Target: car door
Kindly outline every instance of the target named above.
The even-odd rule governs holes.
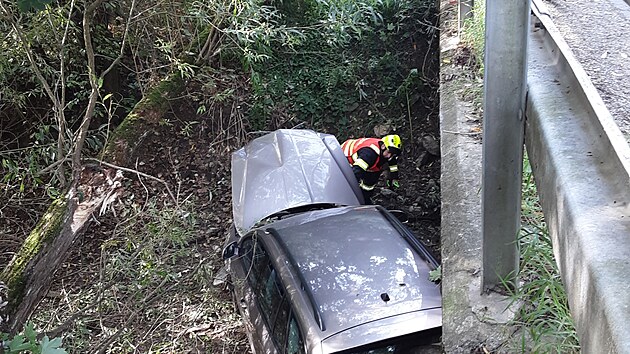
[[[242,286],[234,286],[242,290],[235,292],[252,344],[255,353],[282,353],[295,354],[304,353],[304,345],[300,329],[292,313],[287,293],[275,268],[270,255],[262,240],[261,235],[255,233],[242,239],[239,249],[240,256],[239,261],[234,270],[238,280],[242,282]]]
[[[267,329],[264,325],[264,321],[261,314],[256,291],[261,285],[270,275],[270,271],[267,265],[269,262],[269,257],[260,244],[257,232],[255,231],[245,236],[240,240],[238,250],[239,257],[231,259],[230,264],[232,270],[235,301],[241,315],[254,353],[276,353],[275,348],[269,346],[269,333]]]

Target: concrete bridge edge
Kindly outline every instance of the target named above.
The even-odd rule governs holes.
[[[481,294],[482,243],[481,222],[481,183],[482,161],[481,122],[471,118],[474,104],[462,98],[465,92],[480,84],[471,79],[470,72],[455,63],[458,46],[458,38],[456,5],[447,0],[441,2],[440,75],[440,113],[442,169],[441,177],[442,209],[441,239],[443,312],[443,333],[442,342],[445,353],[461,353],[482,352],[505,353],[510,352],[510,341],[520,341],[521,335],[509,324],[514,314],[508,297],[495,293]]]

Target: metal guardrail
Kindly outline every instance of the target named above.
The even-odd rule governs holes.
[[[534,25],[530,34],[528,78],[528,96],[526,114],[526,144],[545,216],[553,243],[556,258],[567,293],[572,314],[584,353],[630,353],[630,260],[630,148],[592,84],[555,27],[541,3],[536,0],[532,5]]]
[[[630,148],[625,140],[589,79],[558,32],[538,0],[534,0],[528,38],[527,97],[525,111],[525,143],[554,249],[555,255],[567,293],[572,314],[584,353],[630,353],[630,228]],[[489,248],[480,245],[481,237],[479,197],[472,192],[478,188],[479,148],[463,137],[446,134],[441,141],[443,156],[442,245],[444,280],[444,348],[454,353],[481,341],[488,341],[488,329],[483,321],[475,321],[479,308],[490,309],[501,306],[500,301],[490,299],[494,294],[479,296],[476,286],[480,254],[488,252]],[[453,84],[446,81],[441,96],[441,119],[449,131],[466,129],[464,120],[459,117],[461,109],[452,95]],[[513,242],[515,235],[505,232],[500,242]],[[490,100],[517,99],[502,94]],[[503,2],[495,1],[487,6],[502,6]],[[511,65],[499,61],[496,65]],[[497,40],[507,40],[505,35]]]
[[[609,144],[610,158],[615,160],[625,172],[626,176],[630,179],[630,149],[626,141],[600,96],[586,73],[572,53],[553,23],[542,1],[536,0],[532,2],[532,10],[540,28],[544,30],[546,35],[544,41],[547,50],[553,52],[557,61],[555,66],[561,75],[569,80],[572,85],[577,91],[575,92],[583,102],[593,123],[601,134],[601,139]]]
[[[482,195],[481,199],[483,264],[482,271],[482,291],[492,289],[505,283],[516,284],[519,261],[519,253],[516,241],[520,227],[522,166],[523,162],[524,112],[527,90],[526,81],[528,64],[527,47],[530,22],[530,1],[508,1],[486,6],[485,27],[483,148]]]

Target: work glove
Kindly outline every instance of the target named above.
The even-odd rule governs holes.
[[[400,187],[399,182],[397,179],[388,179],[387,182],[387,187],[391,189],[396,189]]]

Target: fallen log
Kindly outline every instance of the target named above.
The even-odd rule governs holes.
[[[178,73],[164,80],[139,102],[115,131],[112,138],[103,151],[102,159],[110,165],[87,165],[82,168],[79,178],[72,183],[67,193],[53,202],[10,262],[0,274],[0,283],[4,283],[8,288],[8,303],[1,309],[0,330],[14,334],[20,331],[47,292],[51,285],[55,271],[63,262],[69,249],[83,233],[88,226],[92,214],[101,208],[104,202],[112,202],[121,191],[122,171],[112,168],[111,165],[126,166],[130,164],[130,158],[143,141],[142,136],[151,130],[151,126],[157,126],[159,121],[170,108],[169,101],[181,94],[184,89],[184,82]]]

